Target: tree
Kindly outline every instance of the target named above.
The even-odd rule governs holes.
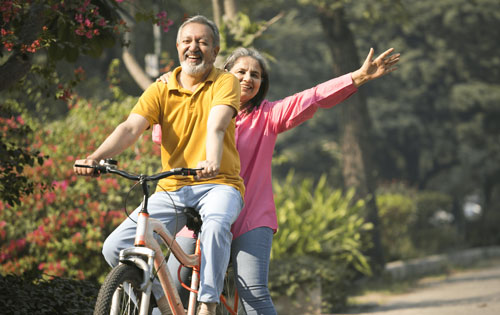
[[[373,267],[376,272],[385,264],[379,229],[379,222],[375,191],[375,175],[373,161],[373,151],[371,135],[372,125],[363,91],[358,91],[341,108],[342,119],[344,123],[342,131],[342,167],[345,188],[355,188],[358,199],[367,199],[367,220],[372,223],[374,228],[371,230],[373,246],[370,252]],[[336,1],[332,3],[314,0],[310,1],[317,9],[317,13],[323,29],[333,60],[333,76],[339,76],[352,71],[360,66],[358,52],[353,34],[349,28],[349,24],[345,16],[345,11],[343,1]]]
[[[221,36],[221,48],[215,63],[217,67],[223,67],[224,61],[235,48],[242,47],[251,47],[258,38],[262,36],[265,31],[273,24],[280,20],[284,14],[282,11],[267,21],[263,21],[253,22],[248,15],[238,10],[237,5],[235,0],[224,0],[222,7],[219,0],[212,0],[212,6],[214,19],[219,29]],[[268,55],[267,57],[273,58]]]
[[[476,245],[492,239],[483,233],[493,230],[493,225],[497,225],[499,214],[496,199],[500,185],[498,178],[498,128],[494,127],[498,120],[498,111],[493,104],[498,104],[498,96],[500,75],[498,58],[483,58],[499,47],[494,30],[500,27],[500,19],[495,1],[434,1],[404,2],[405,19],[370,19],[368,27],[360,27],[366,19],[361,15],[363,4],[357,1],[351,8],[356,32],[361,41],[371,40],[397,46],[403,53],[404,59],[397,72],[386,79],[389,84],[381,86],[379,91],[372,91],[375,97],[368,100],[377,128],[378,157],[377,162],[381,180],[390,181],[397,179],[417,188],[438,191],[453,196],[455,223],[463,238],[467,236],[466,225],[476,226],[483,237],[477,237]],[[479,222],[469,223],[464,222],[463,205],[470,196],[475,196],[482,207],[483,213]],[[378,11],[389,12],[382,7]],[[371,5],[381,6],[378,2]],[[496,237],[496,233],[487,232]]]
[[[0,56],[8,58],[0,67],[0,91],[7,89],[20,81],[33,69],[33,57],[36,53],[45,55],[46,62],[42,66],[49,70],[54,69],[55,63],[63,58],[71,62],[75,62],[79,55],[99,56],[104,48],[113,46],[120,34],[126,31],[126,27],[116,12],[119,8],[117,2],[123,1],[99,0],[94,1],[82,0],[69,2],[58,0],[35,0],[31,1],[2,1],[2,16],[0,21],[2,37]],[[41,69],[37,69],[42,76],[45,72]]]

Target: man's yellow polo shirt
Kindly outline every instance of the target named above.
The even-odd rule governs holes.
[[[153,83],[142,95],[131,112],[145,117],[151,125],[160,123],[162,130],[162,136],[161,155],[163,172],[173,168],[184,167],[196,167],[199,161],[206,160],[206,147],[207,125],[208,118],[211,108],[217,105],[225,105],[233,107],[237,113],[239,109],[240,97],[240,88],[238,80],[234,75],[214,67],[209,74],[206,80],[199,85],[194,93],[181,87],[176,78],[182,67],[178,67],[173,72],[167,85],[161,82]],[[208,183],[229,185],[239,190],[244,197],[244,185],[240,174],[240,161],[235,142],[235,119],[233,118],[225,134],[223,142],[223,152],[219,174],[215,178],[204,180],[196,181],[190,176],[174,176],[160,180],[157,191],[174,191],[186,185],[195,185]]]

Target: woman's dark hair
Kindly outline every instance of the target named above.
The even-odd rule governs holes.
[[[260,106],[266,95],[268,91],[269,87],[269,77],[267,69],[267,63],[263,56],[255,49],[241,47],[234,50],[230,56],[226,60],[224,67],[225,70],[230,71],[234,66],[238,59],[242,57],[250,57],[254,59],[259,63],[261,70],[261,84],[258,93],[250,100],[245,104],[243,104],[240,110],[249,113]]]

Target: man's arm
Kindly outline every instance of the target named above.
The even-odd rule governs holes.
[[[204,169],[198,172],[198,178],[207,178],[216,176],[220,169],[223,150],[223,141],[226,130],[235,114],[237,112],[233,107],[225,105],[215,105],[210,111],[207,124],[206,153],[206,160],[198,163],[197,167],[201,167]]]
[[[140,115],[133,113],[132,112],[127,119],[119,125],[114,130],[98,148],[98,149],[85,159],[77,160],[74,164],[89,165],[96,165],[99,160],[113,157],[117,155],[133,144],[149,125],[147,119]],[[78,175],[88,176],[93,174],[93,169],[74,167],[74,172]]]

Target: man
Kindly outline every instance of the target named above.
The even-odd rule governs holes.
[[[178,167],[202,167],[195,178],[167,178],[160,181],[156,193],[151,196],[148,203],[150,216],[161,220],[173,236],[185,223],[185,217],[177,218],[172,199],[177,207],[193,207],[201,214],[203,221],[201,237],[202,251],[201,267],[202,274],[198,299],[201,303],[200,314],[215,314],[215,307],[222,289],[224,274],[229,260],[231,239],[230,226],[236,219],[242,207],[244,190],[243,181],[239,175],[240,167],[234,136],[235,125],[234,118],[239,108],[240,89],[238,80],[232,75],[215,68],[213,64],[219,50],[219,33],[214,23],[203,16],[195,16],[183,23],[179,30],[176,44],[181,66],[174,70],[169,84],[153,83],[142,95],[125,122],[120,124],[96,151],[83,160],[78,160],[75,164],[95,165],[99,160],[115,156],[134,143],[145,130],[154,124],[160,124],[164,135],[161,150],[163,171]],[[103,254],[110,265],[117,266],[119,250],[132,246],[136,227],[134,221],[126,219],[106,240],[103,246]],[[168,312],[168,304],[160,286],[157,282],[152,288],[162,313]],[[91,169],[74,167],[75,173],[79,175],[91,175]],[[139,208],[130,216],[136,219]]]

